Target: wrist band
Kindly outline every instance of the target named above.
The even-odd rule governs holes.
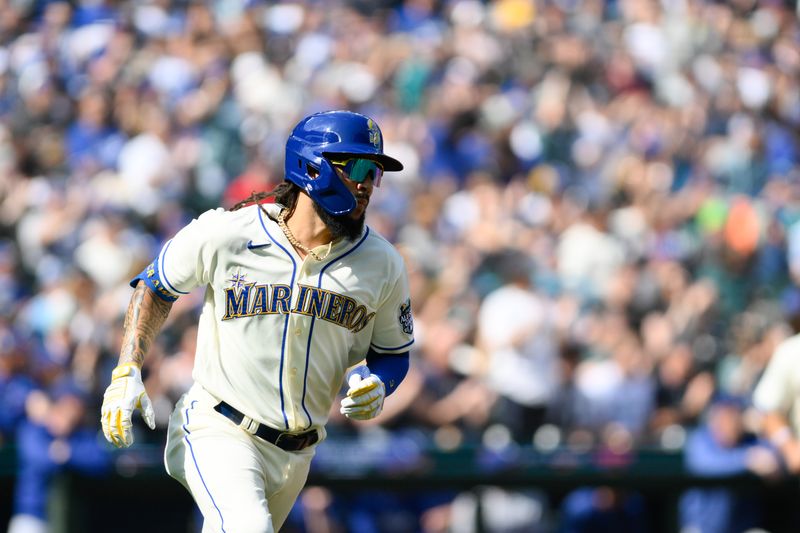
[[[123,377],[132,376],[137,374],[140,370],[139,366],[135,363],[129,362],[118,366],[112,370],[112,380]]]

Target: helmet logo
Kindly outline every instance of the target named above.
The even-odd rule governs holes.
[[[369,140],[376,148],[380,148],[381,139],[381,135],[379,130],[373,120],[369,119],[367,123],[369,131]]]

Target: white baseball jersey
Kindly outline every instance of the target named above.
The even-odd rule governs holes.
[[[369,349],[387,354],[408,352],[413,340],[408,282],[403,260],[391,244],[368,227],[356,241],[340,240],[320,262],[309,255],[302,260],[275,221],[254,205],[236,211],[210,210],[194,220],[168,241],[146,273],[158,291],[177,297],[199,286],[207,287],[200,321],[193,378],[207,391],[257,421],[282,430],[299,431],[324,425],[347,368],[363,360]],[[262,206],[273,217],[277,216],[279,205]],[[322,256],[329,250],[326,245],[313,250]]]
[[[796,436],[800,437],[800,335],[795,335],[780,343],[773,354],[754,392],[753,403],[756,408],[764,412],[779,412],[787,417]]]

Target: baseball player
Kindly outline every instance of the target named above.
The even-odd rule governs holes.
[[[761,434],[772,443],[781,455],[788,470],[793,473],[800,473],[800,333],[781,341],[775,349],[753,393],[753,405],[762,415]]]
[[[309,115],[296,126],[286,144],[285,181],[269,194],[252,195],[253,204],[208,211],[179,231],[162,249],[157,258],[130,283],[135,289],[126,315],[120,359],[104,397],[101,415],[104,434],[116,447],[132,445],[131,415],[138,408],[149,427],[154,428],[153,410],[141,380],[141,365],[174,300],[198,286],[205,287],[205,299],[200,318],[193,385],[178,403],[170,419],[165,455],[166,471],[189,490],[204,516],[203,532],[260,533],[279,530],[305,482],[315,446],[325,438],[325,426],[332,404],[345,379],[349,388],[339,410],[351,419],[372,419],[381,412],[385,397],[396,389],[408,371],[408,352],[414,340],[407,274],[398,251],[363,222],[373,188],[379,185],[383,172],[402,170],[402,163],[383,153],[383,139],[377,124],[368,117],[344,110]],[[258,203],[272,194],[275,204]]]

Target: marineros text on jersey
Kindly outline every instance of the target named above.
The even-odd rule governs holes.
[[[263,315],[294,313],[316,317],[346,328],[354,332],[358,332],[365,328],[375,314],[351,297],[316,287],[298,284],[298,293],[294,306],[291,308],[292,290],[290,286],[282,284],[258,284],[254,283],[236,284],[225,289],[226,297],[225,313],[221,320],[226,320]]]

